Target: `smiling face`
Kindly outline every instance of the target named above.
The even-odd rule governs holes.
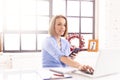
[[[54,25],[56,36],[60,36],[64,35],[66,28],[66,20],[63,18],[57,18],[55,22],[55,27]]]
[[[59,37],[66,37],[68,32],[68,28],[67,19],[65,16],[61,15],[57,15],[53,17],[52,18],[50,22],[49,30],[49,34],[52,36]]]

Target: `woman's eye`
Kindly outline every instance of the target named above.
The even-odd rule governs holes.
[[[62,24],[57,24],[60,26]]]
[[[60,24],[56,24],[59,26],[65,26],[67,25]]]

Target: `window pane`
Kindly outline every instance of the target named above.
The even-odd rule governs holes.
[[[14,30],[15,31],[19,31],[19,24],[20,26],[19,21],[19,17],[14,15],[15,16],[9,15],[6,17],[6,22],[5,26],[6,24],[5,28],[7,31]]]
[[[79,1],[68,1],[67,8],[67,15],[70,16],[79,16],[80,14],[79,15],[80,9]]]
[[[65,15],[65,7],[66,9],[65,4],[65,0],[53,0],[53,15],[57,15],[60,14]]]
[[[37,15],[49,15],[49,2],[47,1],[43,1],[37,0]]]
[[[34,34],[22,34],[21,37],[21,49],[24,50],[36,50],[36,35]]]
[[[37,29],[40,30],[47,30],[48,32],[49,22],[49,17],[39,17],[41,16],[37,17]]]
[[[5,20],[3,21],[7,21],[3,23],[5,23],[6,30],[19,30],[19,0],[6,0],[6,14],[5,12],[6,16],[5,14],[6,18],[4,17]],[[13,4],[14,1],[15,4]]]
[[[68,20],[68,32],[79,32],[79,18],[67,18]]]
[[[93,34],[83,34],[81,35],[83,38],[85,43],[83,48],[86,48],[84,49],[88,48],[88,41],[93,38],[92,37]]]
[[[49,34],[38,34],[37,39],[37,43],[38,41],[37,46],[38,50],[41,50],[42,48],[42,44],[44,40],[48,35]]]
[[[3,19],[1,15],[0,16],[0,32],[2,32],[3,28]]]
[[[2,32],[3,22],[3,10],[2,7],[3,9],[3,4],[2,0],[0,0],[0,32]]]
[[[21,4],[20,8],[21,10],[20,9],[21,15],[35,15],[36,13],[36,0],[19,0],[21,1],[20,5]],[[11,1],[12,0],[10,0],[10,1]],[[19,1],[18,0],[18,2],[19,2]],[[12,3],[13,3],[13,2],[12,1]],[[18,9],[19,9],[19,8],[18,7]]]
[[[20,5],[21,9],[20,11],[21,13],[21,18],[20,16],[21,20],[21,22],[20,20],[21,23],[20,28],[21,26],[21,30],[28,30],[26,31],[32,30],[36,30],[36,15],[35,17],[36,13],[36,1],[32,0],[21,0],[21,7]],[[27,5],[27,6],[26,7],[26,5]]]
[[[92,33],[93,31],[92,32],[93,26],[93,19],[91,18],[81,18],[81,32],[87,32],[88,34],[88,32]]]
[[[22,16],[21,19],[21,30],[24,30],[22,31],[26,30],[27,31],[36,30],[36,16]]]
[[[93,2],[89,2],[81,1],[81,16],[93,16]]]
[[[4,37],[4,42],[5,50],[19,50],[20,48],[19,49],[20,45],[20,38],[19,34],[5,34]]]

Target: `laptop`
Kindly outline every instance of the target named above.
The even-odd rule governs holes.
[[[116,49],[117,50],[113,49],[103,49],[105,50],[100,50],[97,61],[96,62],[94,69],[94,73],[92,74],[88,74],[78,70],[74,71],[75,74],[78,74],[90,77],[102,77],[114,74],[118,73],[119,69],[119,62],[120,58],[119,60],[120,52],[120,50]]]

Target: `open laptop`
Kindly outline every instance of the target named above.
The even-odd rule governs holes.
[[[92,74],[87,74],[77,70],[75,71],[74,72],[74,73],[86,76],[93,77],[99,77],[111,75],[117,73],[118,73],[119,69],[119,62],[120,58],[119,60],[120,56],[119,58],[120,54],[120,50],[116,49],[103,49],[105,50],[100,50],[99,55],[94,68],[94,73]]]

